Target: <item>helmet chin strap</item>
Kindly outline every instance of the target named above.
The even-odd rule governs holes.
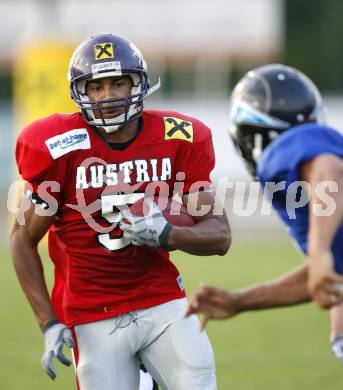
[[[125,114],[122,114],[115,118],[113,118],[117,121],[122,123],[116,124],[112,124],[107,126],[105,125],[104,127],[102,120],[100,119],[94,119],[93,121],[93,125],[97,127],[100,127],[104,129],[106,133],[112,133],[117,131],[127,122],[123,122],[125,119]],[[139,112],[139,108],[134,107],[134,104],[132,104],[129,109],[127,113],[127,118],[130,118],[135,114]],[[105,122],[106,124],[106,119]]]
[[[100,128],[104,129],[104,131],[108,134],[114,133],[121,129],[121,128],[123,125],[122,123],[121,125],[105,126]]]
[[[161,84],[160,77],[158,78],[158,82],[148,90],[145,96],[146,97],[150,96],[151,94],[155,92],[160,88]]]

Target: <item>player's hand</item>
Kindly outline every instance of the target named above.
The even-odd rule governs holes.
[[[237,306],[237,299],[238,293],[234,293],[224,289],[213,286],[202,285],[197,292],[193,294],[185,313],[185,318],[193,314],[200,314],[201,331],[204,330],[209,319],[223,319],[232,317],[239,313],[239,310]]]
[[[340,363],[343,365],[343,333],[341,333],[336,336],[331,343],[331,350]]]
[[[308,292],[319,307],[326,309],[342,302],[343,300],[343,277],[334,271],[334,265],[332,253],[329,251],[322,251],[310,256],[309,261],[308,291]]]
[[[149,208],[149,212],[147,216],[138,216],[126,209],[122,209],[121,213],[124,219],[120,221],[120,228],[124,233],[124,237],[131,240],[133,244],[138,246],[145,245],[152,247],[157,247],[168,248],[168,239],[172,226],[165,218],[159,208],[151,198],[146,198],[146,203]]]
[[[45,346],[45,351],[42,357],[41,362],[44,369],[53,381],[57,375],[53,363],[53,359],[56,358],[63,364],[70,367],[71,361],[67,359],[63,353],[63,344],[66,344],[69,348],[73,348],[73,342],[72,335],[69,329],[64,325],[56,320],[53,320],[47,324],[43,331],[44,332]]]

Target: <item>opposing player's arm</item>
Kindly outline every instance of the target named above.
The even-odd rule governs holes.
[[[231,244],[231,233],[228,219],[224,210],[221,215],[214,215],[213,211],[214,205],[214,197],[212,192],[201,191],[193,194],[184,195],[182,200],[184,205],[190,210],[199,210],[203,207],[208,209],[206,213],[202,216],[193,216],[196,222],[193,226],[183,227],[173,226],[168,237],[168,246],[172,248],[181,250],[194,255],[225,255]]]
[[[40,216],[35,211],[35,205],[29,200],[24,197],[21,203],[21,209],[27,209],[27,202],[31,203],[29,207],[24,213],[25,223],[22,225],[15,221],[11,235],[11,250],[14,267],[19,281],[26,296],[31,305],[37,319],[39,326],[43,329],[46,324],[56,317],[53,309],[51,303],[44,276],[42,262],[38,250],[38,244],[49,228],[52,221],[52,216]]]
[[[336,156],[329,154],[323,154],[308,162],[303,165],[301,171],[301,179],[309,183],[311,192],[309,209],[310,211],[308,240],[309,270],[309,277],[308,284],[309,292],[318,305],[324,309],[343,301],[343,292],[336,283],[343,283],[343,277],[334,272],[334,263],[331,248],[336,232],[343,219],[343,199],[342,195],[343,185],[343,160]],[[326,204],[323,199],[324,194],[326,202],[329,196],[332,200]],[[331,184],[337,188],[331,189],[327,186]]]
[[[230,318],[245,311],[260,310],[272,308],[289,306],[304,303],[311,300],[307,292],[307,283],[308,270],[306,265],[304,265],[280,277],[273,280],[248,287],[235,291],[231,291],[216,287],[204,285],[191,297],[189,305],[186,312],[186,316],[196,313],[201,314],[201,328],[204,329],[209,319],[221,319]]]

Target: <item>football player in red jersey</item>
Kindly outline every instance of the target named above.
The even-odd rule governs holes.
[[[53,380],[56,375],[52,362],[55,357],[65,364],[69,364],[62,351],[63,343],[72,346],[79,386],[82,390],[107,389],[133,390],[139,387],[139,366],[141,361],[162,388],[177,390],[211,390],[216,388],[214,358],[207,336],[200,332],[197,317],[184,318],[184,312],[187,305],[183,283],[178,271],[169,258],[169,249],[177,249],[196,255],[224,255],[228,250],[231,240],[229,224],[225,215],[218,216],[213,213],[214,196],[208,188],[215,160],[210,130],[198,120],[172,111],[143,110],[143,99],[158,88],[160,84],[150,87],[144,59],[136,47],[125,38],[110,34],[98,34],[87,39],[75,50],[69,68],[71,95],[81,112],[73,114],[55,114],[32,123],[23,130],[17,141],[16,158],[20,174],[27,183],[22,205],[24,219],[17,218],[11,237],[13,262],[20,282],[44,334],[46,347],[42,360],[43,366]],[[169,224],[155,204],[151,201],[149,218],[138,217],[127,212],[127,206],[142,198],[146,192],[151,196],[161,191],[166,196],[180,195],[183,203],[198,211],[194,226],[180,227]],[[47,290],[37,244],[49,229],[49,254],[55,266],[55,281],[51,299]],[[206,204],[207,212],[202,212]]]

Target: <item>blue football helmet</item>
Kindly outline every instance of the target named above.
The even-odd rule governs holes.
[[[249,71],[239,82],[232,93],[230,104],[230,135],[243,158],[250,173],[255,177],[256,171],[256,165],[264,149],[272,140],[283,132],[297,125],[312,122],[320,124],[325,122],[325,118],[322,99],[318,89],[310,79],[301,72],[294,68],[279,64],[269,64]]]
[[[110,133],[116,131],[125,123],[135,120],[141,115],[143,108],[143,100],[160,87],[160,81],[150,89],[147,73],[147,65],[141,53],[132,42],[120,36],[108,33],[103,33],[92,36],[88,38],[77,47],[72,56],[69,67],[68,78],[70,85],[71,95],[76,104],[80,109],[85,121],[90,125],[103,128],[106,132]],[[130,96],[123,98],[114,98],[90,102],[86,94],[86,85],[87,81],[93,80],[106,77],[119,76],[127,75],[131,78],[133,86]],[[103,109],[116,109],[122,108],[126,109],[122,115],[112,118],[104,118]],[[100,118],[95,118],[94,110],[100,113]]]

